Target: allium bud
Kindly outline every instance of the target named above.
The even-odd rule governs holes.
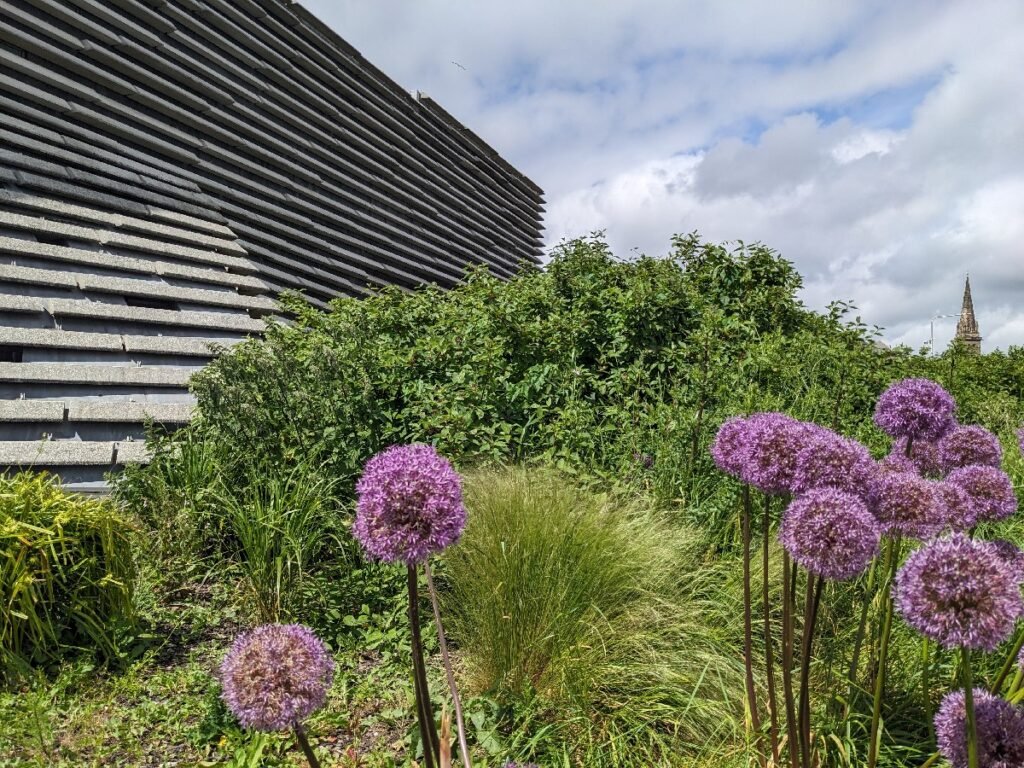
[[[953,470],[947,477],[945,482],[960,486],[967,494],[969,505],[966,516],[969,527],[984,521],[995,521],[1005,519],[1017,511],[1017,500],[1012,482],[1007,474],[1001,470],[993,467],[973,465]]]
[[[939,442],[939,460],[946,473],[962,466],[983,465],[999,468],[1002,460],[1002,449],[998,439],[992,432],[977,425],[956,427]]]
[[[1011,768],[1024,766],[1024,714],[1021,709],[981,688],[973,688],[973,696],[979,768]],[[949,761],[953,768],[968,768],[966,709],[965,694],[963,690],[956,690],[945,696],[935,717],[935,732],[940,753]]]
[[[950,394],[938,384],[931,380],[910,378],[897,382],[882,393],[876,405],[874,421],[881,429],[894,438],[903,437],[935,441],[944,436],[954,425],[955,402]]]
[[[460,478],[448,461],[431,446],[420,444],[392,446],[369,460],[356,487],[358,497],[354,536],[371,556],[384,561],[419,562],[457,541],[465,525],[466,513],[462,499]]]
[[[921,539],[927,539],[939,533],[946,524],[946,511],[936,491],[935,484],[915,474],[891,472],[886,472],[877,477],[869,497],[869,508],[886,532]]]
[[[1024,607],[1017,581],[1000,557],[996,548],[987,542],[973,540],[959,533],[946,538],[934,540],[910,555],[897,574],[895,585],[895,605],[911,627],[944,646],[991,651],[1011,635]]]
[[[783,516],[779,539],[794,561],[811,573],[829,580],[842,580],[854,578],[865,570],[877,553],[882,530],[859,497],[831,488],[818,488],[807,492],[792,501]]]
[[[299,724],[314,711],[323,705],[333,677],[334,664],[324,644],[305,625],[263,625],[238,637],[221,665],[222,698],[243,727],[264,731],[277,731],[291,728]]]

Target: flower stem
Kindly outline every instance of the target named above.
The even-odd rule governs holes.
[[[433,716],[433,711],[430,701],[424,661],[419,617],[418,576],[415,564],[407,564],[407,579],[409,598],[409,615],[411,634],[411,651],[420,735],[423,746],[425,768],[435,768],[439,759],[439,741]]]
[[[1018,656],[1024,644],[1024,631],[1019,631],[1018,636],[1010,652],[1007,656],[1003,666],[999,674],[993,683],[990,689],[991,693],[998,695],[1004,683],[1017,661]]]
[[[753,673],[752,640],[751,556],[751,500],[749,486],[743,485],[741,522],[743,555],[743,601],[744,623],[744,658],[746,694],[751,726],[754,733],[754,744],[759,764],[764,768],[766,761],[762,745],[761,724],[758,709]]]
[[[934,723],[934,715],[931,704],[930,679],[930,674],[932,663],[932,657],[929,639],[926,637],[922,639],[922,705],[929,729],[930,743],[934,743],[936,737]]]
[[[793,657],[793,618],[792,603],[790,599],[791,589],[790,583],[794,576],[792,564],[787,551],[783,550],[783,609],[782,648],[783,660],[782,673],[785,705],[786,709],[787,745],[789,756],[790,768],[799,768],[793,683],[792,679]]]
[[[810,693],[809,677],[813,643],[813,637],[824,580],[808,573],[806,581],[806,594],[804,614],[800,679],[799,721],[799,737],[802,760],[805,768],[812,766],[811,757]]]
[[[321,768],[320,764],[308,740],[304,730],[300,723],[296,723],[294,728],[297,740],[311,768]]]
[[[875,681],[867,768],[875,768],[881,739],[880,726],[882,701],[884,692],[889,644],[893,618],[893,606],[891,598],[891,589],[898,560],[899,538],[887,540],[883,591],[881,596],[883,617],[879,640],[876,675]]]
[[[773,642],[770,617],[771,613],[769,582],[769,546],[771,497],[765,494],[762,524],[762,592],[763,614],[763,632],[765,648],[766,676],[770,722],[770,735],[773,763],[776,767],[780,763],[778,707],[775,680]]]
[[[845,721],[849,713],[854,698],[857,692],[857,677],[863,642],[866,635],[868,613],[872,597],[874,593],[876,571],[879,563],[876,557],[872,562],[868,572],[867,579],[862,589],[862,606],[848,676],[848,693],[846,702],[844,703],[842,720]]]
[[[450,659],[440,614],[439,605],[430,567],[429,560],[424,560],[424,567],[425,573],[439,639],[443,662],[455,712],[458,737],[462,761],[464,768],[471,768],[469,753],[460,699]]]
[[[965,704],[967,739],[968,768],[978,768],[977,738],[973,690],[973,677],[971,665],[970,652],[968,648],[961,648],[962,671],[965,696]]]

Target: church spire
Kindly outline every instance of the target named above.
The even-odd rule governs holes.
[[[971,352],[980,353],[982,339],[977,321],[974,312],[969,276],[966,276],[962,308],[957,327],[956,339],[965,345]]]

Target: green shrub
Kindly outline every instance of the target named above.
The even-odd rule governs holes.
[[[117,633],[131,620],[134,567],[129,535],[129,524],[109,501],[67,494],[53,476],[26,472],[11,476],[0,476],[0,660],[8,672],[55,661],[62,650],[71,647],[87,647],[110,659],[117,653]]]
[[[720,620],[738,608],[715,593],[719,572],[700,555],[694,533],[674,527],[650,508],[583,491],[551,474],[516,469],[472,474],[466,481],[468,524],[462,541],[446,555],[445,615],[466,667],[468,692],[493,696],[520,713],[533,713],[517,726],[527,734],[547,721],[555,726],[544,742],[556,751],[535,756],[551,760],[564,743],[584,765],[676,765],[679,753],[701,751],[709,744],[730,743],[742,732],[743,671],[732,634],[722,632],[736,620]]]

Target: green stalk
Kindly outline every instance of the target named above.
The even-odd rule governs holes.
[[[803,765],[807,768],[813,765],[811,758],[810,691],[809,675],[815,627],[824,580],[808,572],[806,582],[806,594],[804,614],[800,679],[799,724],[799,739]]]
[[[977,738],[974,706],[973,685],[973,676],[971,667],[970,650],[962,647],[961,654],[963,673],[963,682],[965,693],[965,703],[967,735],[968,768],[978,768]]]
[[[743,485],[743,499],[741,519],[743,555],[744,650],[745,682],[747,701],[750,717],[751,727],[754,733],[754,744],[759,764],[764,768],[767,764],[762,743],[761,723],[758,710],[752,663],[752,607],[751,584],[751,502],[749,486]]]
[[[990,689],[991,693],[998,695],[1005,681],[1016,664],[1018,656],[1024,644],[1024,630],[1019,630],[1016,640],[1011,650],[1007,656],[999,674],[993,683]]]
[[[893,606],[891,598],[891,589],[898,560],[897,552],[899,544],[899,538],[886,540],[886,582],[883,587],[882,598],[883,619],[879,641],[871,724],[867,768],[875,768],[877,761],[881,735],[880,731],[881,707],[884,692],[888,653],[893,619]]]
[[[799,758],[797,750],[797,741],[795,703],[792,675],[793,663],[793,615],[791,598],[791,581],[795,581],[792,564],[787,551],[783,550],[783,610],[782,647],[783,661],[782,672],[784,696],[786,711],[787,740],[790,768],[800,768]]]
[[[411,650],[419,727],[424,753],[425,768],[435,768],[439,761],[439,741],[429,696],[429,689],[426,677],[419,618],[418,576],[415,564],[407,564],[407,582],[409,598],[409,615],[411,634]]]
[[[778,707],[775,680],[773,644],[770,616],[771,612],[769,582],[769,545],[771,497],[765,494],[762,524],[762,582],[763,628],[770,723],[770,735],[773,763],[776,767],[780,763]]]
[[[842,721],[846,720],[857,688],[856,684],[860,658],[867,627],[868,613],[875,584],[875,577],[879,559],[875,558],[872,562],[868,572],[866,583],[862,590],[862,605],[848,677],[848,694],[843,709]]]
[[[296,723],[294,730],[300,746],[309,764],[310,768],[322,768],[307,738],[304,730],[301,724]]]
[[[929,639],[926,637],[922,639],[922,705],[929,728],[930,743],[935,743],[936,737],[934,723],[934,715],[931,704],[930,686],[931,654]]]

